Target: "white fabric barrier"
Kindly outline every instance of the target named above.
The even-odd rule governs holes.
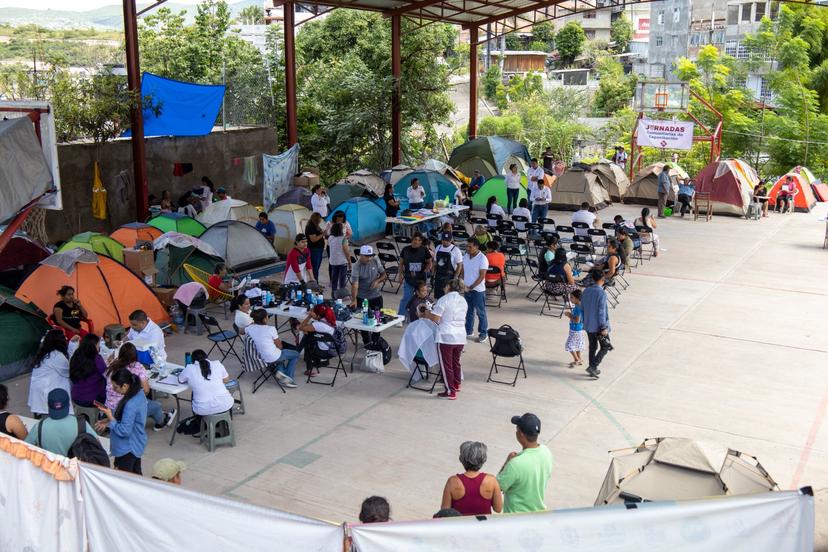
[[[192,550],[201,552],[235,550],[307,550],[336,552],[342,550],[343,531],[341,526],[274,510],[189,491],[182,487],[145,479],[121,472],[84,464],[81,470],[80,479],[83,496],[83,511],[86,521],[90,550],[150,550],[154,552]]]
[[[811,552],[814,548],[814,498],[795,491],[780,492],[683,502],[641,503],[627,510],[623,505],[556,511],[543,513],[490,516],[481,520],[471,517],[359,525],[351,528],[353,542],[360,552],[432,552],[464,550],[494,552],[564,550],[583,552],[639,552],[643,550],[668,550],[672,552],[718,552],[730,550],[742,550],[754,552]]]

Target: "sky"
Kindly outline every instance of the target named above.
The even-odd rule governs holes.
[[[111,5],[121,5],[121,2],[114,0],[74,0],[70,3],[65,0],[40,0],[33,6],[31,2],[27,2],[24,0],[0,0],[0,8],[13,7],[59,10],[64,11],[87,11]],[[200,0],[172,0],[177,4],[197,4]],[[147,4],[152,3],[148,0],[138,0],[138,4]]]

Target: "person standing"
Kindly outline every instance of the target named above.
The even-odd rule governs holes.
[[[414,177],[411,181],[410,186],[406,189],[406,194],[409,204],[408,210],[415,211],[423,208],[426,194],[424,188],[420,184],[418,178]]]
[[[553,465],[552,454],[545,445],[538,443],[538,439],[541,428],[541,423],[538,417],[531,413],[526,413],[521,416],[513,416],[510,422],[516,426],[516,439],[522,448],[521,452],[511,452],[496,478],[504,494],[504,513],[546,511],[545,498],[545,490],[550,477]]]
[[[381,310],[383,306],[382,286],[387,278],[387,274],[380,261],[374,255],[373,247],[369,245],[360,246],[358,261],[352,268],[351,289],[352,307],[356,308],[361,306],[367,299],[369,310]],[[380,334],[361,331],[364,344],[374,339]]]
[[[532,222],[536,222],[542,218],[546,218],[552,197],[550,188],[546,186],[544,181],[541,177],[536,187],[532,192],[531,196],[532,202],[532,214],[531,218]]]
[[[105,402],[106,386],[105,373],[108,366],[100,354],[100,338],[94,334],[87,334],[81,339],[76,351],[72,354],[69,364],[69,375],[71,383],[71,398],[76,405],[90,408],[94,407],[94,401]]]
[[[478,340],[481,344],[487,340],[488,325],[485,300],[485,277],[489,267],[488,259],[480,250],[480,244],[477,239],[473,238],[467,241],[466,253],[463,258],[463,282],[466,288],[464,297],[467,303],[467,308],[465,324],[466,338],[473,338],[475,312],[478,319]]]
[[[565,313],[567,317],[570,321],[569,326],[569,334],[565,346],[565,350],[571,354],[574,361],[569,364],[569,368],[573,368],[577,365],[582,365],[581,353],[585,347],[585,342],[583,328],[583,312],[580,304],[581,294],[581,289],[575,289],[570,294],[570,301],[572,305],[571,311]]]
[[[298,233],[294,241],[294,246],[289,252],[287,256],[285,272],[283,283],[287,284],[299,282],[303,284],[310,281],[316,281],[312,271],[313,269],[310,252],[305,234]],[[307,271],[311,271],[310,275]]]
[[[517,164],[514,163],[510,165],[505,178],[506,184],[507,204],[506,209],[508,213],[511,213],[513,209],[517,207],[521,185],[521,179]]]
[[[452,475],[446,482],[443,493],[441,509],[453,508],[461,515],[489,515],[493,512],[501,513],[503,505],[503,497],[496,477],[481,471],[487,459],[487,446],[481,442],[467,441],[461,444],[459,459],[465,471],[461,474]]]
[[[692,199],[695,194],[695,183],[689,178],[685,178],[679,186],[678,193],[678,201],[681,205],[680,211],[680,215],[682,218],[691,211],[691,205]]]
[[[443,378],[446,390],[437,396],[449,400],[455,400],[460,389],[462,379],[461,356],[464,348],[467,301],[460,295],[464,289],[463,283],[457,279],[452,279],[444,287],[444,294],[437,302],[431,310],[423,313],[423,317],[430,319],[438,325],[437,341]]]
[[[267,212],[261,212],[258,216],[258,220],[255,227],[262,235],[266,237],[271,244],[274,242],[276,233],[275,226],[271,220],[270,222]]]
[[[318,184],[313,187],[312,192],[311,201],[312,211],[320,214],[323,219],[329,214],[330,199],[324,187]]]
[[[543,167],[544,171],[548,174],[553,174],[554,166],[554,155],[551,147],[547,147],[544,152],[542,156],[543,162]]]
[[[530,163],[530,167],[527,171],[527,182],[528,180],[527,188],[531,198],[532,193],[544,180],[544,170],[538,164],[537,158],[533,158]]]
[[[325,234],[322,227],[323,218],[321,214],[313,212],[305,228],[305,235],[307,239],[307,247],[310,257],[311,268],[314,280],[319,281],[319,272],[324,256],[326,243]]]
[[[400,202],[394,194],[393,187],[391,184],[386,184],[383,199],[385,203],[385,211],[386,217],[392,218],[397,216],[399,210]],[[393,235],[393,224],[389,222],[386,223],[385,235],[389,236]]]
[[[434,272],[433,287],[435,299],[441,298],[444,293],[444,287],[450,280],[459,278],[462,270],[462,252],[459,247],[452,242],[452,234],[444,231],[441,235],[441,241],[435,250],[435,267]]]
[[[586,370],[591,377],[597,379],[601,372],[599,366],[606,354],[613,348],[609,340],[610,324],[608,314],[608,305],[606,293],[603,287],[605,277],[603,271],[597,267],[590,271],[591,284],[582,292],[581,305],[583,316],[584,329],[587,333],[589,346],[589,352],[588,356],[589,364]]]
[[[142,476],[141,461],[148,439],[145,429],[147,414],[147,399],[138,377],[126,369],[122,368],[112,374],[111,379],[112,387],[123,396],[114,412],[105,406],[98,406],[99,410],[106,416],[106,420],[98,421],[95,425],[96,429],[101,432],[108,427],[110,431],[110,445],[111,453],[114,458],[113,468]]]
[[[613,157],[613,162],[623,169],[625,171],[626,167],[628,157],[624,147],[622,146],[618,146],[615,148],[616,152]]]
[[[402,298],[398,310],[398,314],[405,315],[409,300],[414,295],[415,285],[418,281],[427,281],[427,273],[431,271],[431,256],[428,250],[423,243],[423,236],[417,232],[412,238],[411,244],[401,250],[399,264],[399,280],[402,282],[403,288]]]
[[[658,194],[658,218],[665,218],[664,211],[669,193],[672,187],[672,181],[669,172],[669,167],[665,164],[659,174],[658,179],[657,196]]]
[[[351,255],[347,240],[344,235],[344,227],[341,223],[337,223],[332,226],[330,238],[328,238],[329,260],[329,274],[333,299],[337,290],[344,287],[347,273],[351,271]]]

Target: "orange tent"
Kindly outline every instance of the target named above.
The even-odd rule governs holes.
[[[169,322],[169,315],[151,289],[137,276],[124,266],[110,258],[81,248],[76,248],[54,254],[41,262],[39,267],[25,279],[15,294],[21,300],[30,302],[46,313],[51,313],[58,298],[55,293],[62,285],[74,287],[77,296],[87,311],[89,317],[100,331],[109,324],[129,325],[128,315],[135,310],[144,310],[151,319],[159,324]]]
[[[122,226],[109,236],[128,248],[134,248],[137,241],[152,242],[164,233],[160,230],[147,224],[138,222],[133,222]]]
[[[790,176],[795,184],[797,190],[794,199],[794,207],[797,212],[809,212],[816,204],[816,200],[811,187],[804,175],[794,172],[790,172],[778,179],[769,192],[769,201],[772,206],[776,206],[776,197],[787,177]]]

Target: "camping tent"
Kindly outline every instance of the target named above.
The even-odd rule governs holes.
[[[93,232],[84,232],[75,235],[66,242],[57,252],[63,252],[77,247],[87,249],[96,253],[106,255],[122,263],[124,262],[123,253],[124,246],[119,242],[106,235]]]
[[[153,242],[153,247],[156,252],[155,266],[158,271],[156,278],[159,285],[172,285],[177,286],[192,280],[184,268],[183,264],[190,264],[209,274],[213,273],[216,265],[224,262],[213,247],[197,238],[184,234],[173,232],[167,232]]]
[[[352,198],[337,206],[336,211],[344,211],[347,221],[351,226],[353,233],[350,242],[355,245],[368,243],[385,236],[385,213],[381,208],[368,198]],[[326,220],[330,221],[335,211],[328,215]]]
[[[52,312],[56,299],[55,293],[63,284],[73,287],[96,327],[101,329],[110,324],[129,325],[129,313],[139,309],[144,310],[151,319],[160,324],[168,322],[170,317],[154,293],[142,280],[123,265],[106,256],[98,255],[86,249],[75,248],[67,251],[55,253],[43,261],[37,269],[25,279],[16,293],[17,298],[32,303],[45,312]]]
[[[610,201],[608,190],[601,185],[598,175],[591,171],[573,167],[566,170],[557,180],[552,189],[552,199],[551,208],[559,210],[579,210],[581,203],[586,202],[597,209],[601,209],[609,205]]]
[[[312,204],[311,200],[312,194],[309,189],[302,187],[294,187],[279,196],[278,197],[275,203],[275,207],[293,204],[304,206],[308,209],[312,209]]]
[[[597,175],[600,184],[608,191],[611,200],[619,202],[627,195],[630,184],[629,179],[623,169],[618,165],[614,163],[608,163],[600,162],[595,164],[591,165],[591,171]]]
[[[347,175],[342,182],[360,187],[374,195],[379,196],[383,195],[386,183],[383,179],[367,169],[362,169]]]
[[[420,184],[424,189],[426,193],[424,202],[427,206],[433,204],[435,200],[449,198],[449,202],[453,202],[455,194],[458,188],[453,182],[437,171],[418,170],[410,173],[398,181],[393,187],[394,194],[400,199],[400,209],[407,209],[409,204],[406,194],[407,189],[414,178],[418,179]]]
[[[246,202],[236,199],[228,198],[228,199],[217,201],[211,204],[197,215],[197,220],[208,227],[219,222],[227,220],[237,220],[254,225],[258,220],[259,211],[253,206]]]
[[[402,178],[411,173],[414,169],[406,165],[400,164],[401,165],[396,165],[390,169],[382,171],[380,176],[385,183],[395,184]]]
[[[710,162],[695,178],[695,192],[711,192],[713,212],[717,214],[729,214],[744,216],[753,196],[753,191],[759,180],[755,170],[746,163],[737,159]]]
[[[658,438],[645,440],[639,447],[612,451],[613,458],[594,505],[663,500],[688,500],[727,495],[740,495],[779,490],[775,482],[756,459],[743,453],[719,445],[680,438]]]
[[[270,211],[269,215],[269,219],[274,225],[276,229],[276,233],[274,241],[274,246],[277,252],[282,255],[287,255],[293,245],[295,237],[297,233],[303,233],[312,213],[309,209],[301,205],[289,204],[277,207]]]
[[[486,181],[472,196],[473,206],[475,209],[484,210],[489,197],[495,196],[499,205],[505,209],[507,205],[506,186],[504,176],[494,176]],[[528,199],[527,184],[526,176],[522,176],[521,181],[521,187],[519,191],[518,202],[524,198]]]
[[[269,240],[252,226],[240,221],[222,221],[211,226],[199,239],[213,247],[224,260],[229,271],[240,272],[272,264],[278,261],[278,257]]]
[[[462,173],[462,171],[455,169],[447,164],[435,159],[428,159],[417,168],[420,170],[430,170],[438,172],[453,182],[457,188],[460,188],[463,183],[469,184],[471,179]]]
[[[776,198],[779,191],[787,176],[792,178],[796,186],[797,191],[794,200],[794,207],[797,212],[809,212],[816,204],[816,200],[811,187],[807,182],[806,178],[801,174],[791,172],[779,178],[769,191],[769,202],[772,206],[776,206]]]
[[[200,236],[207,228],[202,223],[190,217],[176,213],[164,213],[149,220],[147,224],[151,225],[165,233],[168,232],[175,232],[185,234],[196,237]]]
[[[38,263],[52,254],[50,250],[23,232],[15,232],[11,238],[7,246],[0,251],[0,284],[16,289],[22,279],[30,272],[35,269]],[[0,234],[6,228],[0,227]]]
[[[125,247],[133,249],[138,242],[152,242],[164,232],[147,224],[139,222],[132,222],[122,226],[109,236],[116,240]]]
[[[337,209],[339,205],[348,200],[354,198],[369,196],[374,197],[371,193],[367,192],[365,188],[360,185],[351,184],[344,182],[342,182],[328,188],[327,193],[330,199],[330,206],[331,210]]]
[[[37,351],[41,339],[49,327],[42,315],[36,308],[22,301],[14,296],[14,292],[10,289],[0,286],[0,382],[30,371],[30,361]]]
[[[487,179],[500,174],[505,174],[510,164],[515,163],[519,164],[519,168],[524,172],[528,166],[530,158],[527,148],[520,143],[497,136],[491,136],[471,140],[454,148],[448,162],[450,166],[459,170],[466,175],[472,175],[474,170],[478,170]]]
[[[27,117],[0,120],[0,223],[14,216],[22,208],[54,187],[52,173],[36,134],[31,120]]]
[[[677,199],[678,187],[677,179],[688,178],[688,174],[675,164],[659,162],[647,166],[638,174],[628,189],[627,193],[623,200],[626,203],[630,203],[650,205],[656,205],[658,202],[658,176],[666,166],[670,173],[672,183],[672,187],[667,199],[674,202]]]

